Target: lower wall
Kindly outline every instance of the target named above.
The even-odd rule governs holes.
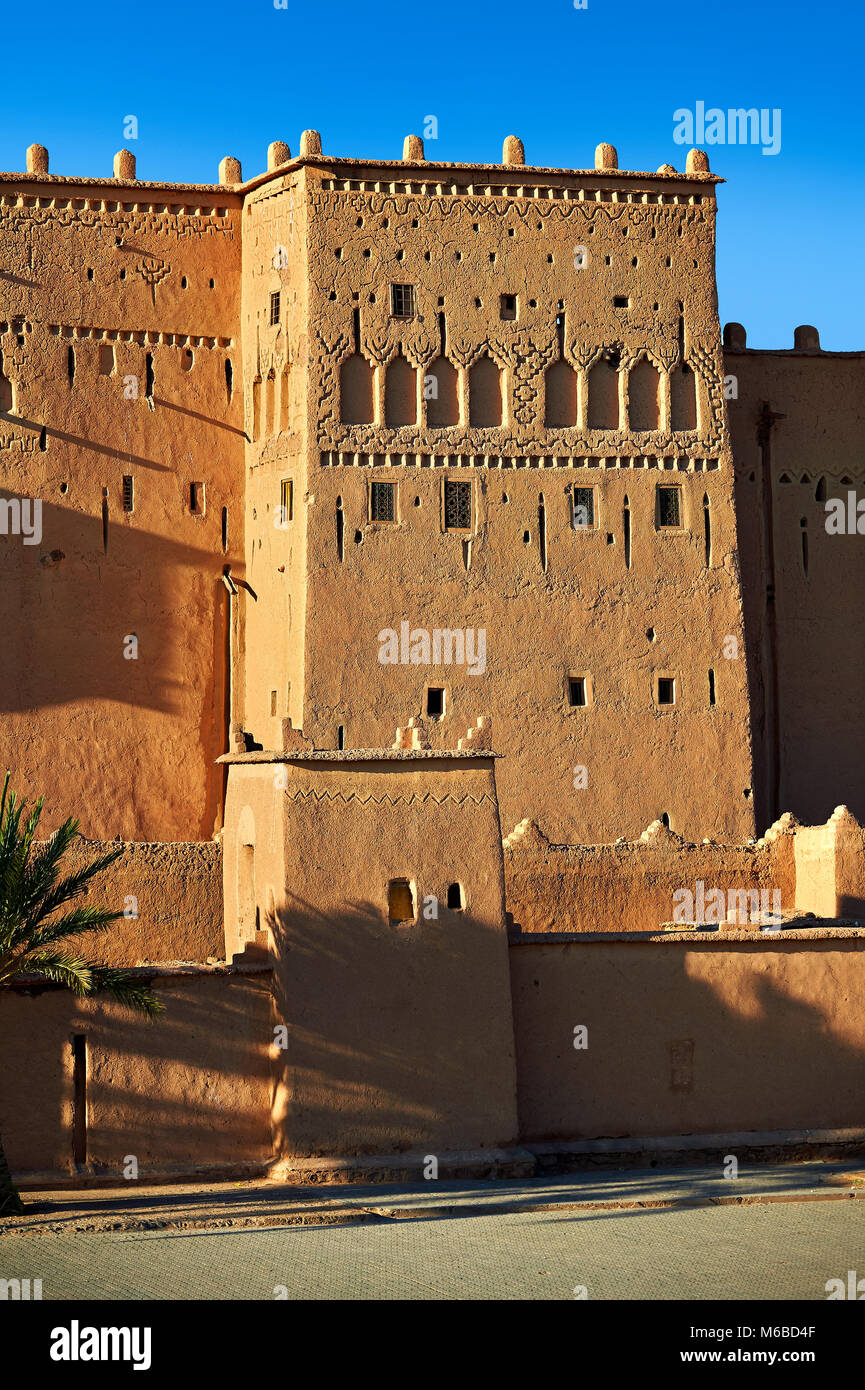
[[[518,1074],[518,1106],[522,1142],[614,1137],[695,1134],[745,1130],[839,1128],[862,1125],[865,1114],[865,933],[815,933],[786,940],[564,940],[560,943],[513,941],[510,953]],[[587,1027],[587,1048],[574,1048],[574,1028]]]
[[[690,939],[588,936],[514,940],[509,947],[520,1143],[765,1131],[835,1130],[862,1126],[865,1091],[865,931],[814,931],[785,939],[702,935]],[[140,1176],[270,1162],[276,1136],[300,1132],[278,1109],[271,971],[266,968],[161,970],[153,982],[169,1011],[150,1025],[109,1004],[84,1003],[54,986],[0,990],[0,1129],[10,1165],[16,1173],[72,1175],[75,1104],[72,1035],[87,1037],[87,1172],[121,1178],[128,1155],[137,1157]],[[400,972],[390,961],[386,993],[362,973],[368,1008],[350,1014],[364,1026],[339,1044],[307,1037],[296,999],[286,1023],[316,1046],[314,1074],[297,1067],[306,1105],[321,1104],[313,1139],[294,1148],[320,1155],[412,1149],[434,1138],[433,1153],[473,1146],[495,1148],[501,1140],[496,1112],[480,1103],[470,1137],[462,1110],[430,1100],[435,1069],[440,1092],[466,1085],[459,1036],[424,1063],[417,1043],[417,1009],[430,948],[405,940]],[[316,966],[319,981],[339,979],[345,1004],[352,991],[350,972],[318,953]],[[399,1040],[415,1037],[413,1084]],[[357,1055],[365,1068],[346,1081],[346,1064]],[[587,1048],[574,1048],[574,1029],[587,1028]],[[446,1017],[448,1000],[440,994],[431,1003]],[[457,930],[451,955],[458,966]],[[477,1076],[492,1075],[485,1061]]]
[[[167,1005],[166,1013],[151,1024],[110,1003],[81,1001],[55,986],[0,990],[0,1133],[12,1171],[73,1174],[74,1078],[72,1036],[83,1033],[87,1040],[87,1161],[92,1172],[122,1176],[127,1156],[137,1157],[140,1176],[178,1168],[266,1161],[271,1155],[272,1015],[269,973],[253,975],[203,971],[156,975],[153,989]]]
[[[743,846],[685,844],[669,832],[661,833],[655,842],[600,846],[553,846],[532,826],[521,836],[511,836],[504,855],[507,910],[515,928],[524,933],[549,932],[653,932],[674,917],[674,893],[685,888],[696,898],[698,881],[703,883],[705,895],[712,889],[778,891],[782,910],[795,908],[796,884],[793,834],[781,834],[777,838]]]

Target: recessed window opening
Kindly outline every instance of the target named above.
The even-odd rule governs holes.
[[[345,749],[345,728],[343,725],[339,725],[337,729],[337,748],[341,751]]]
[[[659,677],[657,684],[657,700],[659,705],[671,706],[675,704],[676,700],[676,685],[675,678],[665,677]]]
[[[459,883],[452,883],[448,886],[447,893],[447,906],[449,910],[456,911],[462,911],[464,905],[462,888]]]
[[[444,483],[444,517],[446,529],[458,529],[465,530],[471,528],[471,482],[452,480],[446,479]]]
[[[370,486],[370,520],[378,522],[395,522],[395,504],[396,484],[387,482],[372,482]]]
[[[229,404],[232,398],[233,386],[233,371],[232,364],[230,359],[226,359],[224,364],[226,391]]]
[[[677,528],[681,526],[680,488],[660,486],[657,488],[658,510],[658,527],[663,528]]]
[[[336,530],[338,557],[339,562],[343,562],[344,558],[344,518],[342,498],[340,495],[336,501]]]
[[[503,320],[515,320],[517,317],[517,296],[512,294],[502,294],[500,297],[500,318]]]
[[[395,283],[390,285],[391,301],[391,316],[403,318],[415,317],[415,293],[413,284]]]
[[[131,513],[134,509],[134,480],[132,475],[124,475],[123,480],[123,508],[124,512]]]
[[[539,546],[541,563],[543,572],[547,571],[546,517],[544,499],[543,494],[539,494],[538,517]]]
[[[444,716],[445,708],[445,688],[429,687],[426,694],[426,713],[428,717],[438,719]]]
[[[406,879],[396,879],[390,881],[388,885],[388,914],[390,922],[395,923],[413,921],[415,917],[414,898],[411,882]]]
[[[704,525],[705,562],[707,569],[711,563],[711,528],[710,505],[708,495],[704,493],[703,502]]]
[[[203,482],[190,482],[189,489],[189,509],[192,514],[199,515],[203,515],[205,502],[205,486]]]
[[[625,562],[627,570],[631,568],[631,517],[628,497],[626,494],[623,504],[623,535]]]
[[[573,521],[574,529],[594,529],[595,521],[594,488],[579,487],[575,486],[573,490]]]
[[[567,686],[568,688],[568,703],[570,707],[585,707],[588,703],[587,697],[586,678],[583,676],[572,676],[568,678]]]
[[[103,549],[106,555],[108,551],[109,523],[109,496],[107,487],[103,487],[102,492],[102,504],[101,508],[102,516],[102,527]]]
[[[619,308],[628,308],[630,303],[629,297],[620,295],[618,296],[614,296],[613,301],[613,306]]]
[[[227,537],[227,522],[228,514],[227,507],[223,507],[221,511],[221,541],[223,553],[227,551],[228,538]]]
[[[76,367],[74,346],[70,344],[67,349],[67,367],[68,383],[71,388],[74,384],[74,380]]]
[[[145,359],[145,394],[147,399],[153,399],[154,379],[153,354],[148,352]]]
[[[715,675],[714,670],[710,669],[708,673],[709,693],[709,702],[710,706],[715,706],[716,702]]]
[[[283,525],[293,520],[293,481],[290,479],[282,479],[280,485],[280,519]]]
[[[273,690],[270,693],[270,713],[272,717],[277,715],[277,700],[278,698],[277,691]]]
[[[359,308],[355,308],[352,312],[353,340],[353,345],[355,354],[360,354],[361,348],[361,327],[360,312]]]
[[[668,812],[663,812],[660,818],[661,822],[666,828],[670,828],[670,820]]]
[[[280,321],[280,313],[281,295],[279,291],[271,292],[269,301],[270,311],[270,325],[277,325]]]

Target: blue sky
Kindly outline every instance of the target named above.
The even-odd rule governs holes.
[[[863,16],[859,3],[742,0],[716,4],[637,0],[590,0],[582,11],[570,0],[423,0],[417,3],[288,0],[282,11],[269,0],[148,4],[129,8],[113,3],[71,5],[50,0],[38,6],[5,6],[3,51],[21,58],[0,91],[0,170],[22,169],[26,145],[36,140],[50,148],[52,173],[110,174],[112,154],[125,143],[137,154],[139,178],[213,182],[221,155],[239,155],[246,178],[264,168],[268,142],[284,138],[295,152],[302,128],[320,129],[326,153],[398,159],[405,133],[422,133],[425,117],[436,116],[439,139],[428,143],[428,156],[460,161],[498,161],[506,133],[522,137],[530,163],[590,168],[598,141],[616,144],[621,168],[654,170],[665,161],[683,168],[686,148],[672,140],[676,109],[748,107],[781,111],[781,152],[765,156],[758,144],[707,146],[713,170],[729,181],[719,191],[718,277],[721,319],[743,322],[751,347],[788,347],[796,323],[815,323],[826,349],[865,349],[863,302]],[[123,142],[123,119],[138,116],[139,139]]]

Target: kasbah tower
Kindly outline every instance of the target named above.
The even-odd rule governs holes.
[[[77,815],[88,841],[127,841],[103,891],[135,908],[104,944],[108,960],[154,970],[173,1011],[171,1029],[115,1028],[109,1007],[23,986],[3,1000],[10,1075],[28,1075],[27,1093],[64,1096],[38,1130],[24,1096],[0,1090],[10,1163],[21,1172],[118,1166],[132,1141],[148,1171],[331,1154],[449,1151],[614,1135],[684,1135],[861,1123],[857,1062],[785,1007],[749,1033],[755,990],[806,999],[821,1020],[849,1000],[851,1034],[861,1035],[860,917],[865,896],[865,730],[850,597],[865,586],[862,538],[826,533],[826,500],[862,487],[863,354],[822,352],[816,328],[799,326],[790,350],[753,351],[739,323],[720,331],[715,284],[716,178],[697,149],[683,171],[625,172],[607,143],[587,171],[533,167],[512,135],[497,165],[437,164],[411,135],[398,162],[329,157],[308,130],[296,155],[278,141],[254,178],[226,156],[213,186],[138,181],[132,153],[116,154],[113,179],[53,175],[43,146],[27,150],[27,173],[0,173],[0,748],[20,793],[46,796],[46,821]],[[683,932],[663,934],[676,892],[699,882],[746,897],[777,889],[789,914],[809,910],[820,927],[789,943],[766,936],[747,909],[711,934],[700,902]],[[573,1021],[642,1043],[594,1048],[573,1071]],[[84,1032],[88,1051],[87,1133],[66,1123],[87,1079],[68,1041]]]
[[[219,187],[138,184],[131,154],[117,155],[114,181],[56,178],[40,146],[28,151],[28,175],[2,175],[2,464],[6,494],[43,498],[43,544],[3,548],[7,671],[4,751],[21,785],[83,810],[85,833],[97,838],[206,839],[220,826],[223,773],[214,760],[231,747],[282,749],[285,719],[317,749],[387,749],[412,718],[416,745],[452,747],[481,714],[491,717],[503,830],[530,816],[554,842],[609,843],[661,818],[680,834],[739,842],[755,832],[748,670],[723,360],[714,282],[716,179],[697,150],[685,172],[621,173],[613,147],[599,145],[593,172],[528,168],[520,140],[508,137],[500,166],[432,165],[413,136],[400,163],[326,158],[316,132],[304,132],[298,159],[281,142],[270,146],[267,172],[243,183],[236,159],[222,161]]]

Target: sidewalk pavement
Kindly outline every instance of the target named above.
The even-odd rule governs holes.
[[[737,1178],[724,1177],[721,1165],[669,1168],[606,1170],[518,1180],[433,1180],[408,1184],[289,1185],[263,1179],[205,1184],[154,1185],[125,1183],[114,1188],[24,1192],[25,1214],[0,1220],[0,1238],[14,1234],[41,1235],[132,1231],[237,1230],[274,1227],[350,1225],[464,1218],[540,1211],[630,1211],[865,1199],[865,1167],[850,1163],[816,1161],[778,1165],[740,1165]]]

